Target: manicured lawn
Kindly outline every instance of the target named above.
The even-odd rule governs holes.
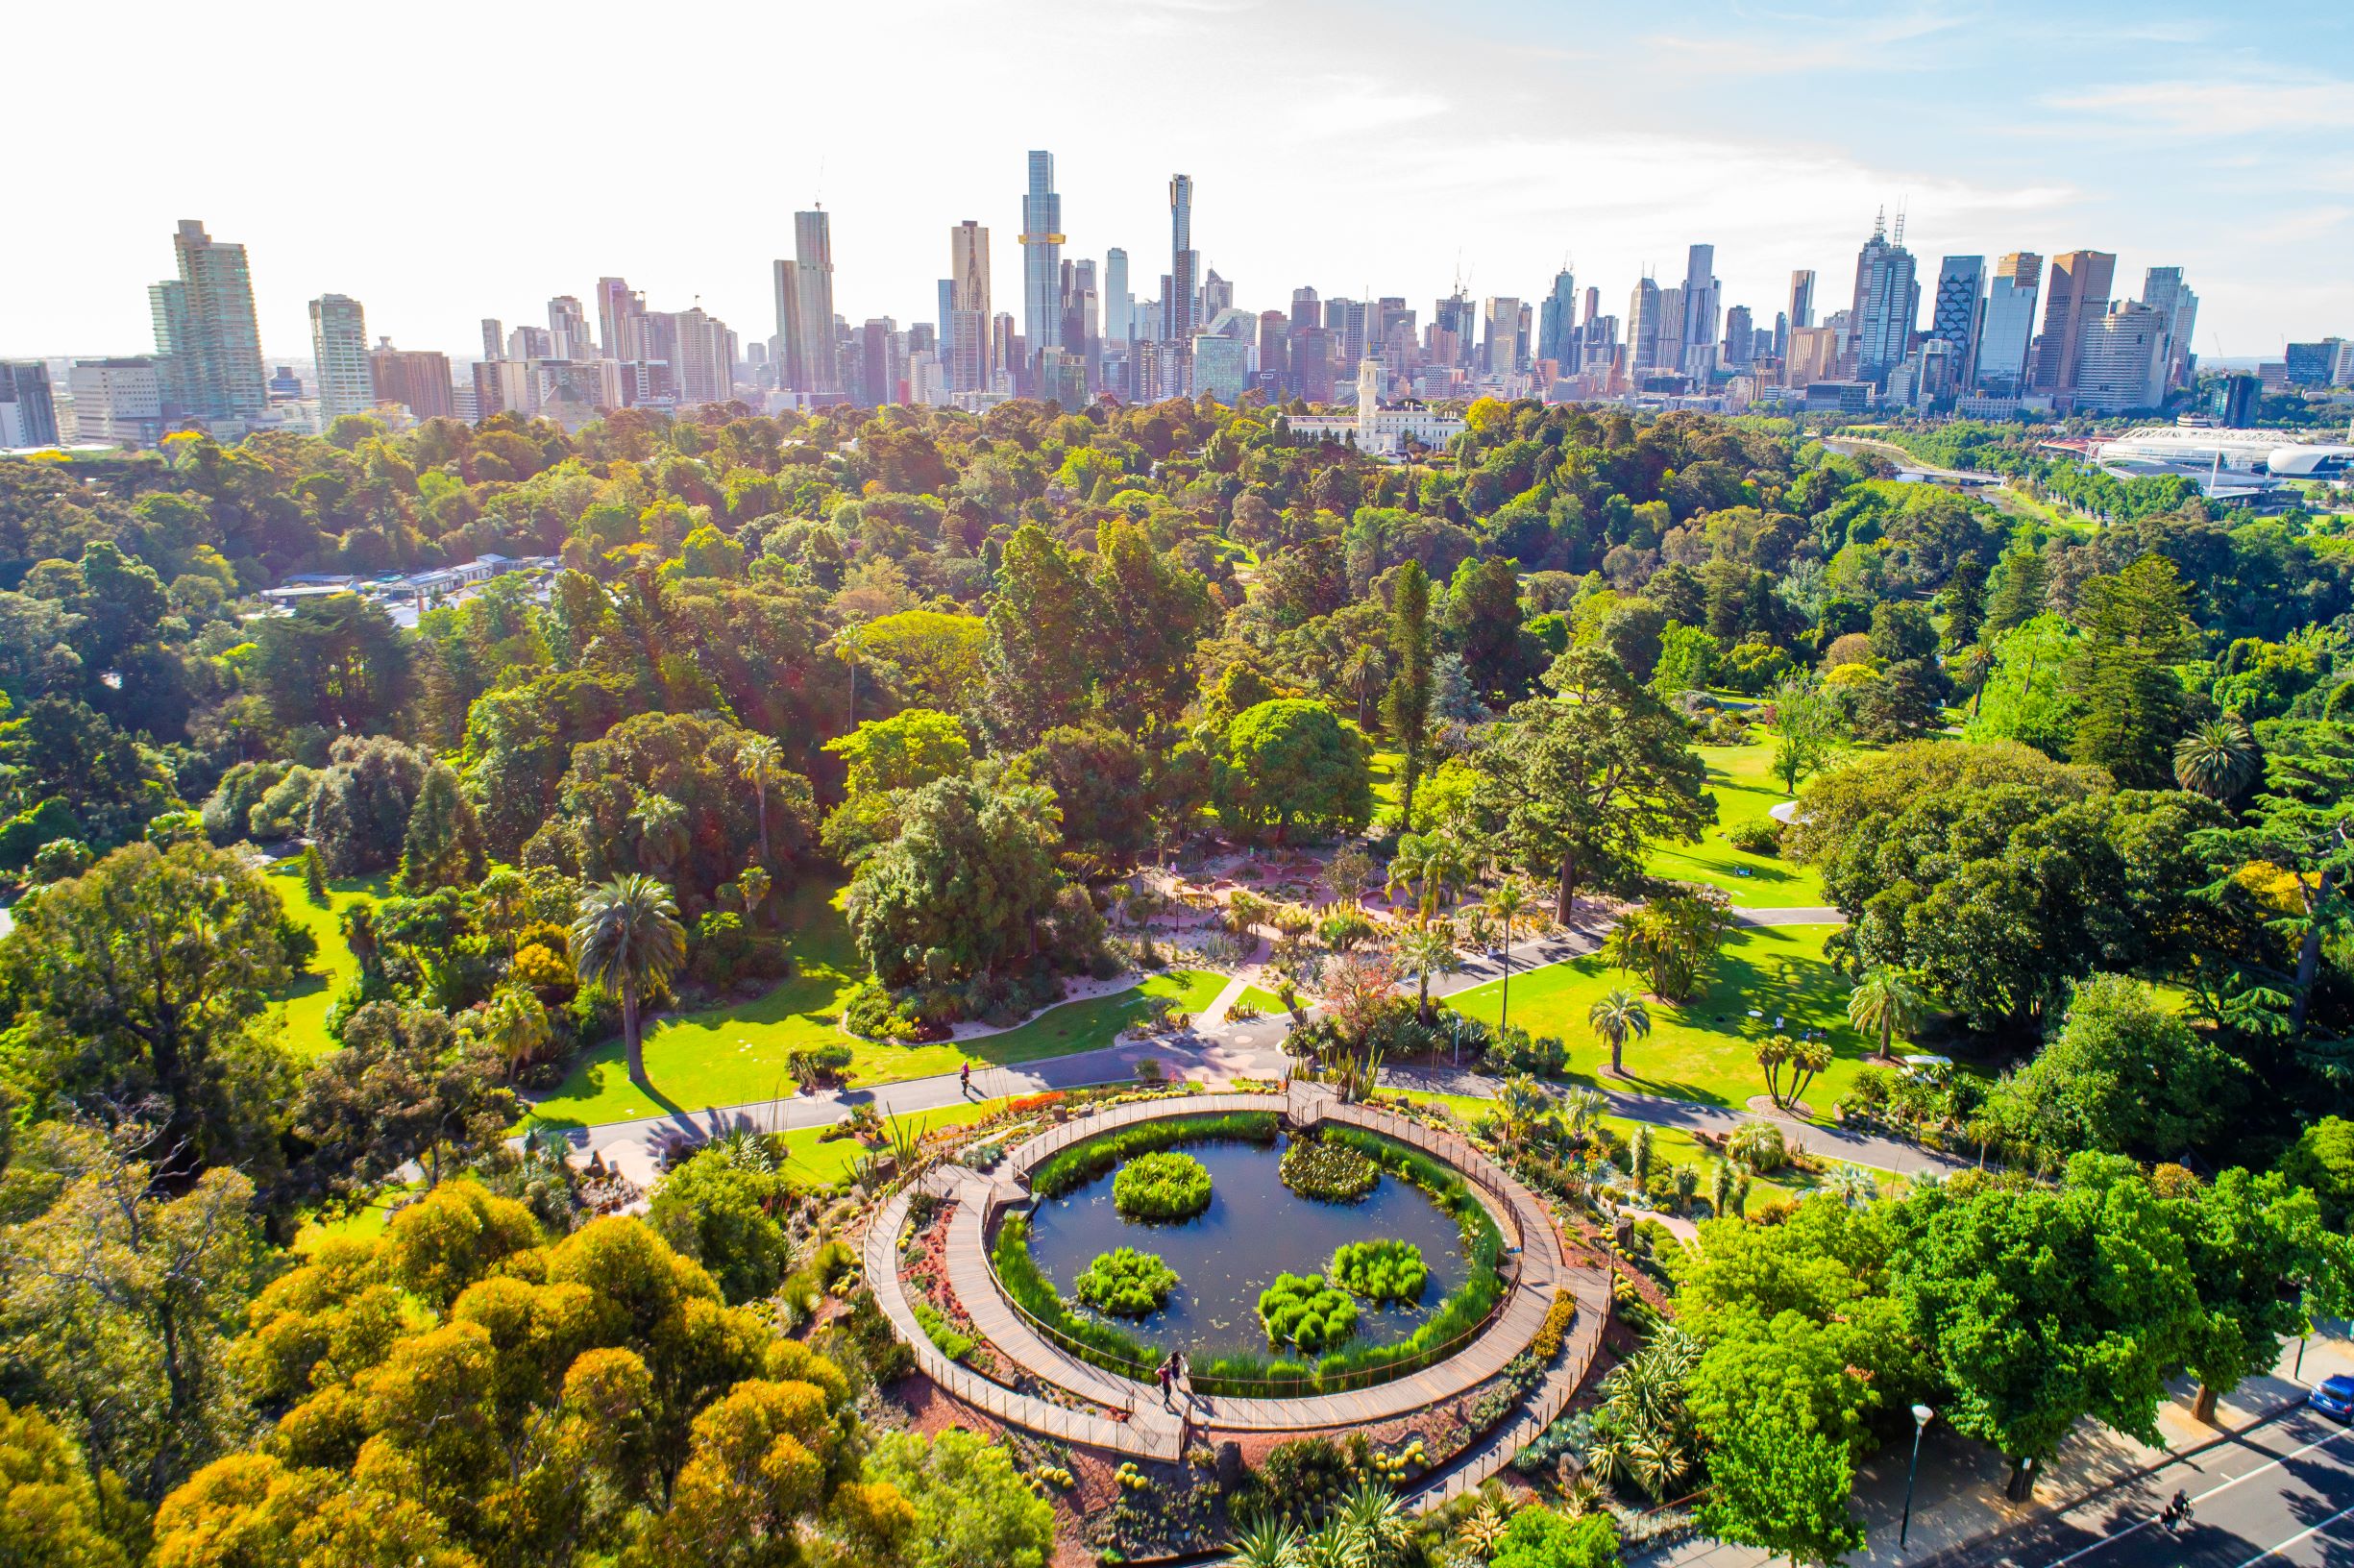
[[[544,1126],[591,1125],[680,1111],[691,1113],[789,1094],[794,1088],[786,1061],[792,1052],[838,1042],[851,1045],[853,1084],[863,1087],[955,1071],[961,1064],[1008,1065],[1106,1045],[1157,998],[1172,998],[1183,1011],[1198,1012],[1214,997],[1225,977],[1204,971],[1180,970],[1153,976],[1127,992],[1052,1009],[1011,1031],[968,1041],[897,1046],[852,1040],[836,1026],[844,1001],[863,972],[834,886],[812,884],[797,892],[793,912],[795,976],[755,1000],[661,1019],[647,1030],[645,1055],[652,1096],[628,1081],[618,1037],[583,1053],[559,1090],[535,1105],[533,1119]]]
[[[819,1187],[828,1186],[848,1174],[857,1157],[871,1152],[853,1139],[845,1137],[821,1141],[819,1134],[825,1129],[810,1128],[786,1133],[782,1170],[797,1182]],[[1006,1103],[1002,1098],[936,1110],[901,1117],[901,1123],[925,1131],[978,1121]]]
[[[1247,986],[1238,999],[1237,1005],[1247,1005],[1256,1009],[1263,1017],[1288,1015],[1281,998],[1274,992],[1259,986]]]
[[[1835,1054],[1833,1064],[1807,1088],[1805,1101],[1825,1116],[1869,1058],[1869,1046],[1848,1026],[1843,1009],[1850,985],[1823,957],[1831,926],[1735,927],[1729,933],[1706,989],[1688,1005],[1649,1000],[1652,1034],[1627,1043],[1623,1061],[1631,1078],[1613,1085],[1740,1110],[1766,1087],[1753,1055],[1756,1039],[1779,1029],[1794,1036],[1806,1028],[1827,1030]],[[1614,987],[1641,993],[1642,980],[1609,968],[1597,955],[1514,976],[1510,989],[1510,1021],[1542,1036],[1556,1036],[1570,1043],[1575,1079],[1594,1084],[1608,1052],[1585,1021],[1590,1003]],[[1499,980],[1448,997],[1446,1005],[1493,1024],[1498,1019],[1503,987]],[[1745,1015],[1754,1007],[1766,1016],[1753,1020]]]
[[[1770,772],[1775,744],[1770,740],[1758,740],[1743,747],[1697,747],[1707,766],[1710,787],[1718,804],[1718,822],[1704,830],[1699,844],[1664,843],[1655,845],[1648,869],[1655,875],[1704,884],[1727,891],[1736,908],[1780,908],[1821,905],[1825,899],[1819,871],[1777,857],[1741,852],[1729,842],[1728,833],[1741,824],[1768,819],[1769,808],[1788,798]]]
[[[315,933],[319,950],[309,968],[297,976],[278,1007],[286,1046],[298,1061],[307,1061],[335,1048],[337,1042],[327,1033],[326,1017],[336,996],[357,973],[357,962],[343,938],[340,923],[342,911],[356,903],[373,903],[386,894],[388,882],[384,876],[330,880],[330,904],[322,906],[309,897],[299,858],[275,863],[264,874],[293,920]]]
[[[1369,772],[1377,817],[1385,812],[1392,815],[1398,810],[1401,785],[1400,772],[1404,760],[1403,751],[1378,748],[1373,751]]]

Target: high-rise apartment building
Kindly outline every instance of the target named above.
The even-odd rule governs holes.
[[[1135,301],[1128,280],[1128,257],[1124,248],[1111,247],[1105,256],[1102,337],[1108,345],[1123,345],[1135,338]]]
[[[144,357],[115,357],[71,362],[70,378],[78,442],[136,447],[153,446],[163,432],[163,383],[157,360]]]
[[[1983,391],[1996,396],[2014,396],[2025,390],[2030,381],[2030,350],[2041,285],[2043,258],[2038,253],[2006,254],[1998,260],[1988,293],[1972,382]]]
[[[1535,357],[1549,359],[1568,370],[1575,368],[1575,334],[1578,325],[1576,284],[1573,273],[1565,268],[1557,274],[1551,290],[1541,303]]]
[[[1754,331],[1751,310],[1745,306],[1735,306],[1727,310],[1722,357],[1727,365],[1746,367],[1754,357]]]
[[[597,345],[591,334],[586,313],[579,300],[573,296],[557,296],[548,302],[549,329],[552,342],[551,357],[567,361],[585,361],[597,358]]]
[[[373,402],[401,404],[419,421],[436,417],[455,417],[456,407],[448,356],[439,351],[405,351],[395,348],[388,337],[380,337],[379,345],[368,354]]]
[[[643,295],[630,290],[623,278],[601,278],[597,291],[602,357],[626,363],[650,359],[646,338],[646,312]]]
[[[1271,309],[1261,312],[1259,319],[1258,348],[1259,373],[1269,378],[1276,388],[1287,388],[1289,383],[1289,317],[1285,311]]]
[[[2166,383],[2169,390],[2192,386],[2195,377],[2195,357],[2192,348],[2198,303],[2195,293],[2186,285],[2180,266],[2147,268],[2141,303],[2158,312],[2166,327]]]
[[[268,397],[247,257],[243,245],[212,241],[199,220],[181,220],[173,238],[179,276],[151,287],[151,302],[165,398],[177,402],[184,413],[206,420],[253,418],[266,409]]]
[[[795,258],[772,263],[778,335],[786,351],[784,386],[806,396],[834,397],[843,390],[836,334],[829,215],[820,207],[795,213]]]
[[[1814,294],[1817,275],[1813,269],[1799,269],[1792,271],[1787,313],[1791,329],[1810,328],[1816,325],[1814,317]]]
[[[504,328],[500,318],[481,318],[479,325],[481,343],[481,359],[494,360],[503,357]],[[314,301],[314,319],[316,305]]]
[[[358,301],[337,294],[325,294],[308,303],[321,419],[329,421],[347,415],[364,413],[373,405],[374,397],[363,308]],[[485,328],[496,328],[497,322],[485,322]]]
[[[1949,256],[1942,259],[1930,315],[1929,336],[1946,342],[1951,350],[1950,367],[1961,385],[1974,380],[1976,355],[1983,327],[1986,292],[1983,256]]]
[[[2164,403],[2168,325],[2164,313],[2136,303],[2120,301],[2100,315],[2084,318],[2071,390],[2072,407],[2108,414],[2156,408]]]
[[[1716,364],[1721,304],[1721,284],[1713,274],[1713,244],[1694,244],[1688,249],[1687,273],[1682,291],[1679,352],[1675,364],[1704,388]]]
[[[0,362],[0,449],[55,445],[60,438],[47,366],[40,361]]]
[[[1859,252],[1851,313],[1851,331],[1856,379],[1885,388],[1889,372],[1905,361],[1918,314],[1920,293],[1913,256],[1901,245],[1901,213],[1895,239],[1888,235],[1883,219],[1876,221],[1874,233]]]
[[[676,314],[674,349],[672,361],[681,402],[689,404],[722,403],[733,397],[733,355],[730,333],[723,323],[697,306]]]
[[[2076,386],[2076,364],[2088,323],[2108,314],[2116,258],[2113,254],[2078,250],[2053,257],[2046,295],[2043,332],[2036,349],[2034,382],[2036,389],[2066,400]]]
[[[549,330],[524,324],[515,328],[507,336],[504,357],[527,362],[555,359],[553,333]]]
[[[1022,243],[1024,262],[1024,311],[1022,323],[1027,354],[1034,361],[1038,355],[1059,341],[1061,248],[1064,243],[1059,194],[1055,191],[1052,154],[1033,149],[1027,155],[1028,183],[1022,205]],[[1036,384],[1035,365],[1020,366],[1024,383]]]
[[[1172,268],[1164,297],[1164,335],[1177,357],[1181,376],[1191,353],[1191,337],[1200,321],[1196,314],[1199,253],[1192,245],[1190,226],[1192,194],[1191,176],[1180,173],[1172,175],[1169,185]],[[1189,382],[1181,382],[1182,387],[1189,388]]]

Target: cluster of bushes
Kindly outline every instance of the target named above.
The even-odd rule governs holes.
[[[845,1004],[842,1026],[852,1035],[868,1040],[891,1042],[912,1042],[935,1038],[946,1031],[925,1023],[913,995],[895,992],[870,976],[855,987]]]
[[[788,1054],[787,1067],[797,1086],[804,1091],[835,1087],[847,1081],[853,1055],[850,1046],[836,1043],[793,1051]]]
[[[1323,1274],[1298,1276],[1286,1272],[1258,1297],[1257,1310],[1270,1343],[1279,1346],[1289,1344],[1312,1354],[1338,1346],[1355,1335],[1360,1311],[1348,1293],[1330,1285]]]
[[[1779,824],[1771,820],[1761,818],[1738,823],[1728,829],[1725,836],[1732,847],[1745,853],[1765,856],[1777,856],[1780,847]]]
[[[913,1302],[913,1311],[927,1337],[942,1354],[952,1361],[963,1360],[974,1347],[976,1341],[957,1331],[942,1313],[927,1300],[918,1299]]]
[[[1190,1156],[1171,1151],[1144,1153],[1127,1162],[1115,1177],[1113,1189],[1116,1211],[1127,1217],[1157,1221],[1176,1221],[1189,1218],[1207,1210],[1212,1194],[1212,1180],[1205,1166]]]
[[[1082,1302],[1117,1316],[1141,1317],[1161,1309],[1179,1283],[1179,1276],[1159,1256],[1125,1246],[1097,1256],[1074,1281],[1074,1292]]]
[[[1061,1151],[1039,1165],[1032,1175],[1032,1189],[1041,1198],[1053,1198],[1073,1189],[1138,1154],[1200,1142],[1232,1139],[1269,1144],[1278,1137],[1278,1118],[1273,1112],[1246,1112],[1162,1118],[1112,1131]]]
[[[1353,1294],[1380,1303],[1419,1301],[1427,1284],[1430,1272],[1417,1246],[1401,1239],[1385,1238],[1342,1244],[1336,1248],[1329,1265],[1331,1277]]]
[[[1380,1167],[1359,1151],[1318,1137],[1300,1135],[1292,1137],[1279,1163],[1279,1177],[1289,1189],[1312,1199],[1340,1202],[1354,1201],[1370,1192],[1380,1180]]]

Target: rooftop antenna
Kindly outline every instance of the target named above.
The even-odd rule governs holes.
[[[1886,232],[1886,215],[1884,203],[1876,212],[1874,238],[1884,238]]]
[[[1908,198],[1900,201],[1894,228],[1893,244],[1900,249],[1903,244],[1907,211]]]

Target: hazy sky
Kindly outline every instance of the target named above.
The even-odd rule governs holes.
[[[1770,325],[1794,267],[1817,268],[1819,310],[1844,304],[1876,208],[1903,208],[1926,286],[1941,254],[2114,250],[2121,295],[2153,264],[2181,264],[2203,300],[2195,347],[2206,356],[2277,355],[2283,340],[2354,331],[2354,9],[2341,0],[2013,4],[1620,5],[1353,0],[862,0],[855,4],[241,6],[208,11],[23,0],[9,20],[11,114],[22,159],[0,264],[0,355],[147,351],[147,283],[170,273],[172,225],[186,216],[249,248],[267,355],[308,357],[307,299],[331,290],[361,299],[372,334],[472,354],[480,316],[545,325],[545,300],[621,274],[659,309],[702,303],[751,341],[774,331],[769,260],[790,252],[793,210],[820,198],[831,212],[841,314],[931,320],[953,222],[973,217],[992,229],[995,308],[1019,313],[1019,206],[1026,148],[1054,151],[1071,257],[1125,247],[1140,298],[1167,267],[1167,175],[1194,175],[1196,248],[1254,309],[1287,306],[1291,288],[1406,296],[1424,323],[1459,270],[1474,294],[1539,295],[1566,256],[1618,315],[1641,268],[1680,280],[1689,242],[1713,241],[1726,297]]]

